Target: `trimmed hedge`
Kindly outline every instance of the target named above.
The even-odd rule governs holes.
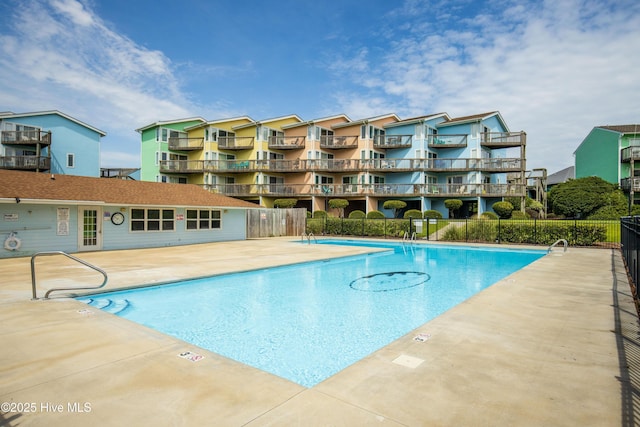
[[[607,241],[607,231],[605,225],[555,222],[551,223],[544,223],[505,221],[478,220],[468,222],[466,226],[451,227],[445,231],[443,239],[453,241],[475,241],[494,242],[499,239],[504,243],[551,245],[560,239],[566,239],[571,245],[582,246],[593,246],[599,243]]]
[[[409,209],[411,210],[407,210],[403,215],[404,220],[405,219],[409,218],[418,219],[422,219],[423,217],[422,212],[419,210],[413,209]]]
[[[410,224],[409,220],[393,219],[351,219],[328,217],[326,218],[307,219],[307,223],[306,232],[316,235],[346,235],[359,236],[382,237],[388,236],[395,237],[402,237],[404,233],[409,231]]]
[[[425,210],[422,217],[427,218],[441,219],[444,217],[443,216],[439,211],[435,210]]]

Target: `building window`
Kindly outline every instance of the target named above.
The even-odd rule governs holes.
[[[67,161],[67,167],[70,168],[74,168],[75,166],[75,155],[72,153],[67,153],[66,157]]]
[[[186,224],[187,230],[198,230],[221,229],[221,210],[187,210],[186,215],[187,219]]]
[[[137,232],[140,231],[175,231],[175,213],[173,209],[135,209],[131,209],[131,231]]]

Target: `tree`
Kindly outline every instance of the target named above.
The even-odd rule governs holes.
[[[548,199],[552,212],[557,215],[564,215],[568,217],[575,217],[586,218],[597,211],[600,207],[617,205],[625,198],[618,189],[616,185],[608,182],[599,177],[595,176],[569,180],[556,186],[549,192]]]
[[[512,213],[514,209],[513,205],[509,202],[505,201],[495,202],[492,206],[493,211],[501,218],[504,219],[510,218]]]
[[[340,213],[340,217],[344,217],[344,208],[345,208],[349,205],[349,201],[345,199],[330,199],[328,202],[330,208],[335,209],[339,209]]]
[[[392,209],[394,212],[394,218],[397,218],[400,210],[405,208],[407,206],[406,202],[399,200],[388,200],[384,202],[383,207],[385,209]]]
[[[463,201],[456,199],[446,199],[444,203],[445,207],[449,210],[452,218],[455,218],[455,212],[459,210],[463,205]]]
[[[298,200],[296,199],[278,199],[274,200],[274,207],[279,208],[292,208],[297,204]]]

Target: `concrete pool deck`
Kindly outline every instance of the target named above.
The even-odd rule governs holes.
[[[53,294],[51,301],[31,300],[30,258],[0,259],[0,397],[2,426],[159,425],[273,426],[358,425],[413,426],[630,426],[637,422],[640,348],[638,321],[619,250],[570,248],[566,253],[555,252],[522,269],[447,312],[314,387],[306,388],[199,348],[76,301]],[[109,276],[108,289],[163,282],[221,273],[370,252],[371,248],[304,244],[279,238],[138,250],[81,253],[76,256],[105,270]],[[101,276],[60,256],[37,258],[38,297],[51,287],[100,284]],[[187,352],[205,357],[195,362],[181,356]],[[422,342],[413,339],[421,333],[429,338]]]

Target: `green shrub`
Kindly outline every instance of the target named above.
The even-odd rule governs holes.
[[[462,200],[454,199],[448,199],[444,201],[444,206],[448,209],[452,217],[455,217],[455,212],[459,210],[463,205],[463,204]]]
[[[412,218],[413,219],[422,219],[422,212],[419,210],[414,209],[410,209],[405,212],[403,216],[404,219]]]
[[[482,213],[481,216],[482,217],[487,219],[496,220],[498,219],[498,215],[493,212],[489,211],[486,211]]]
[[[616,220],[621,217],[626,215],[626,212],[616,207],[612,206],[605,206],[600,208],[593,214],[588,217],[588,219],[593,220]]]
[[[345,208],[349,205],[349,201],[345,199],[330,199],[328,202],[329,207],[333,209],[338,209],[340,213],[339,216],[342,217],[344,216],[344,208]]]
[[[407,206],[406,202],[405,202],[401,200],[388,200],[383,203],[383,208],[386,209],[390,209],[394,211],[394,217],[395,219],[398,215],[399,211]]]
[[[366,216],[367,219],[384,219],[385,217],[385,215],[381,212],[377,210],[373,210],[369,212],[368,212]]]
[[[308,219],[306,222],[306,233],[312,233],[315,235],[319,235],[323,233],[324,222],[324,218],[319,218],[315,219]]]
[[[424,212],[423,217],[426,218],[430,218],[441,219],[444,217],[443,216],[439,211],[435,210],[428,210]]]
[[[506,219],[510,217],[514,208],[512,204],[508,202],[504,201],[498,201],[500,202],[495,202],[492,206],[492,208],[495,212],[500,218]]]
[[[446,229],[442,237],[442,240],[453,241],[464,241],[466,237],[464,230],[462,227],[451,226]]]
[[[278,199],[274,200],[274,207],[277,208],[292,208],[297,204],[298,200],[296,199]]]
[[[351,212],[350,212],[348,216],[349,219],[362,219],[366,217],[366,213],[360,210],[355,210]]]
[[[325,218],[327,217],[327,213],[325,211],[321,210],[318,210],[313,212],[313,218]]]
[[[528,214],[520,211],[513,211],[511,214],[511,219],[515,219],[519,220],[528,219],[530,218]]]
[[[501,240],[508,243],[524,243],[533,244],[550,245],[561,239],[566,239],[571,245],[584,246],[592,246],[599,242],[605,242],[607,239],[607,233],[606,226],[597,224],[597,225],[585,223],[559,222],[537,222],[539,223],[529,222],[524,223],[512,222],[501,222],[500,234]]]
[[[497,222],[487,219],[481,219],[474,221],[469,221],[467,224],[467,228],[466,233],[468,240],[472,241],[489,242],[493,242],[496,240],[498,233],[498,226]]]

